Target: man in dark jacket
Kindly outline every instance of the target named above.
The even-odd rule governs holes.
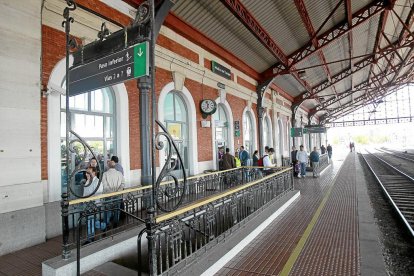
[[[313,150],[310,154],[310,160],[312,165],[313,171],[313,177],[318,177],[319,175],[319,157],[320,157],[316,147],[315,146]]]
[[[298,171],[295,171],[295,166],[297,163],[298,162],[297,157],[297,151],[295,147],[293,146],[292,145],[291,158],[291,163],[293,167],[293,173],[294,177],[297,177],[298,175]]]
[[[226,148],[226,152],[223,156],[222,160],[223,164],[223,170],[227,170],[229,169],[236,168],[235,160],[234,156],[233,156],[228,152],[230,151],[229,148]]]

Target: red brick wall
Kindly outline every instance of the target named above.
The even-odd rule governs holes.
[[[199,55],[193,51],[172,40],[161,34],[160,33],[157,39],[157,45],[161,46],[167,49],[172,51],[177,54],[182,56],[196,63],[199,63]]]
[[[58,61],[59,61],[65,57],[65,35],[64,33],[50,27],[42,25],[42,71],[41,76],[42,86],[46,88],[52,71]],[[41,96],[41,115],[40,113],[41,121],[40,129],[41,137],[41,179],[43,180],[48,179],[48,170],[47,166],[48,162],[47,141],[47,136],[48,132],[47,127],[48,120],[47,115],[47,98]],[[57,113],[56,116],[60,116]]]
[[[185,85],[192,95],[196,108],[196,119],[197,135],[197,139],[196,143],[198,148],[198,162],[209,161],[213,159],[212,139],[212,128],[202,128],[201,125],[202,115],[199,106],[201,100],[206,99],[211,99],[215,100],[218,96],[218,90],[201,84],[197,82],[190,79],[185,79]],[[210,116],[205,120],[211,120]]]
[[[240,77],[237,77],[237,83],[243,86],[252,91],[256,91],[256,86],[252,84],[244,79]]]
[[[103,3],[99,0],[76,0],[76,3],[89,9],[93,10],[102,15],[113,20],[114,21],[119,23],[124,26],[126,26],[130,24],[132,20],[132,19],[120,12],[110,7]]]

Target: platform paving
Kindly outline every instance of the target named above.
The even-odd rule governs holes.
[[[377,236],[370,237],[360,241],[360,222],[359,213],[363,212],[364,220],[369,216],[371,207],[367,204],[358,207],[359,194],[367,193],[359,186],[365,186],[357,156],[354,152],[346,155],[338,157],[322,174],[320,178],[313,178],[309,172],[305,179],[295,179],[295,187],[301,191],[301,196],[296,203],[289,208],[281,218],[276,220],[270,225],[257,237],[255,241],[246,246],[238,255],[229,261],[216,275],[362,275],[375,275],[386,275]],[[370,225],[364,224],[364,230],[375,232],[376,227],[372,219]],[[368,254],[372,254],[379,259],[375,264],[370,263]],[[361,270],[361,258],[365,268]],[[360,251],[365,255],[361,257]]]

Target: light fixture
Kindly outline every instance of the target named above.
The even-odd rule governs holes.
[[[300,79],[305,79],[308,77],[306,75],[306,71],[304,70],[300,70],[302,71],[298,71],[298,75]]]

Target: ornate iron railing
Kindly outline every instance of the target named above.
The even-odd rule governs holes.
[[[69,229],[67,238],[68,244],[65,246],[69,249],[75,248],[78,240],[81,245],[88,242],[93,242],[121,231],[143,224],[148,217],[147,209],[148,203],[146,201],[152,194],[152,187],[150,186],[132,188],[117,192],[77,199],[69,201],[66,213]],[[157,194],[157,199],[159,203],[167,209],[172,209],[179,201],[184,206],[204,198],[209,197],[227,190],[263,178],[263,169],[256,167],[241,167],[239,168],[194,176],[187,178],[187,187],[183,196],[177,197],[171,196],[170,189],[183,189],[184,185],[184,179],[177,179],[177,182],[173,181],[167,181],[160,183]],[[281,170],[281,168],[272,168],[272,171],[276,171]],[[162,210],[158,209],[158,214],[163,214]]]
[[[192,204],[169,213],[157,216],[155,219],[156,226],[153,233],[153,253],[149,255],[150,260],[142,260],[141,256],[138,257],[141,264],[152,262],[156,268],[155,274],[159,275],[165,273],[172,275],[176,274],[184,266],[182,262],[191,263],[198,254],[194,254],[205,248],[209,243],[216,242],[224,234],[244,220],[255,214],[269,204],[270,204],[289,191],[293,190],[292,168],[285,168],[270,172],[255,180],[232,188],[216,195],[198,200]]]

